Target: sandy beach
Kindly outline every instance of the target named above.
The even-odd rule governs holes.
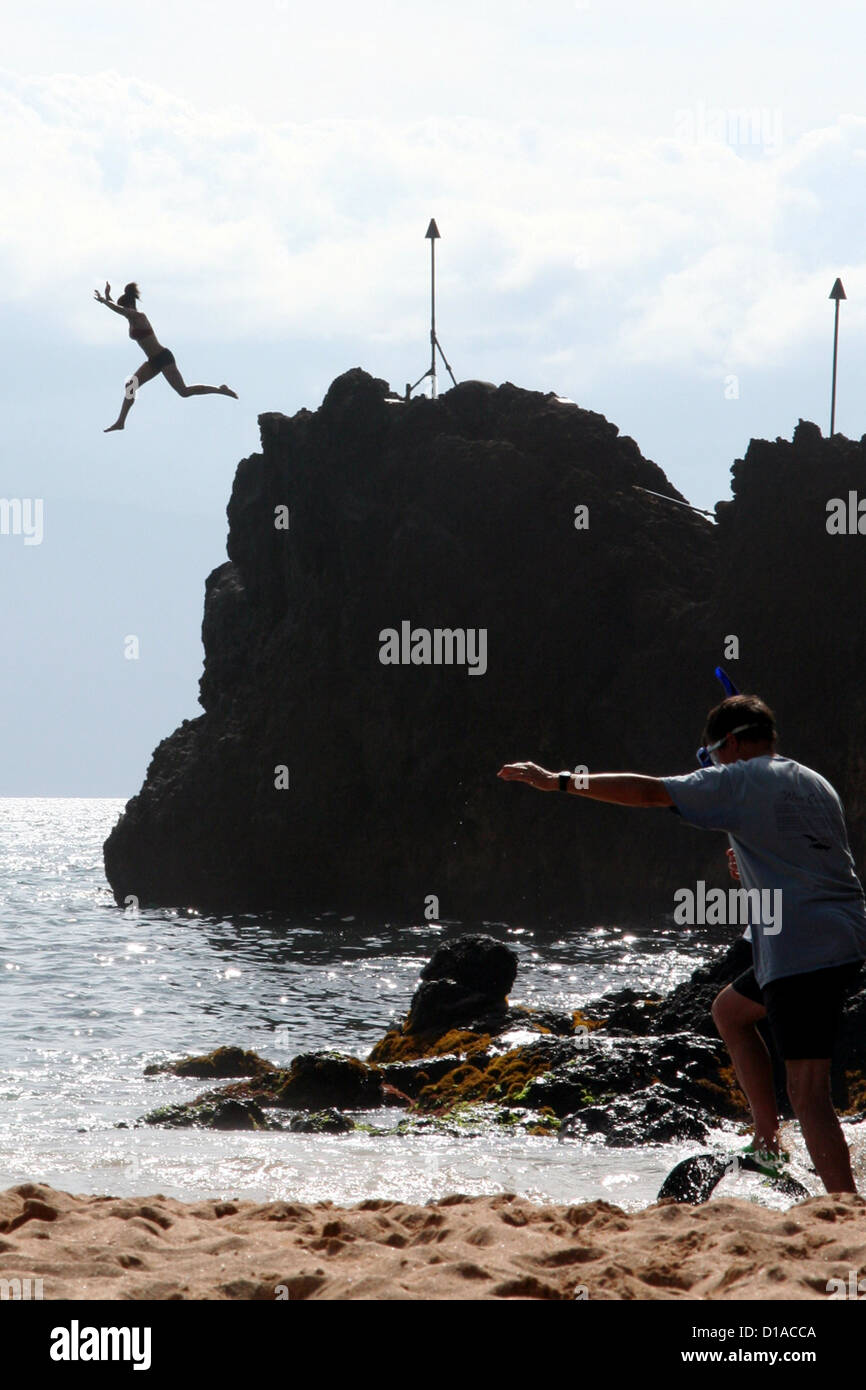
[[[452,1196],[421,1206],[372,1199],[346,1209],[323,1203],[207,1201],[190,1204],[162,1196],[123,1198],[72,1195],[29,1182],[0,1192],[0,1280],[6,1297],[28,1278],[44,1299],[113,1300],[299,1300],[601,1299],[606,1300],[825,1300],[866,1268],[866,1202],[861,1196],[815,1197],[780,1213],[740,1200],[720,1200],[694,1207],[665,1202],[633,1214],[601,1201],[572,1206],[539,1205],[510,1194],[481,1197]]]

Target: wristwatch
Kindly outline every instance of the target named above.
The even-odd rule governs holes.
[[[558,775],[558,786],[560,792],[567,792],[573,775],[570,771],[561,771]]]

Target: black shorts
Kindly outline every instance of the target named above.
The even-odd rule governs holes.
[[[758,985],[753,969],[746,970],[731,983],[738,993],[765,1007],[770,1028],[783,1059],[790,1060],[831,1058],[845,1001],[851,987],[861,974],[863,960],[775,979],[762,988]]]
[[[175,364],[175,359],[173,354],[168,348],[162,348],[154,357],[150,359],[152,366],[157,370],[162,370],[165,366]]]

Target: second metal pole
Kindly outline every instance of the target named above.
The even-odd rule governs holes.
[[[431,236],[431,359],[432,399],[437,399],[436,347],[435,318],[435,238]]]
[[[831,405],[830,438],[835,432],[835,418],[837,367],[839,317],[840,300],[845,299],[846,295],[841,280],[837,278],[830,293],[829,297],[835,301],[833,363],[832,372]]]

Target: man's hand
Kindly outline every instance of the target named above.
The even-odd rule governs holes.
[[[538,765],[531,762],[516,763],[504,765],[497,775],[505,780],[511,780],[524,782],[541,791],[558,791],[558,774],[547,771]]]
[[[737,864],[735,853],[731,847],[726,851],[730,876],[736,882],[740,882],[740,876]]]

